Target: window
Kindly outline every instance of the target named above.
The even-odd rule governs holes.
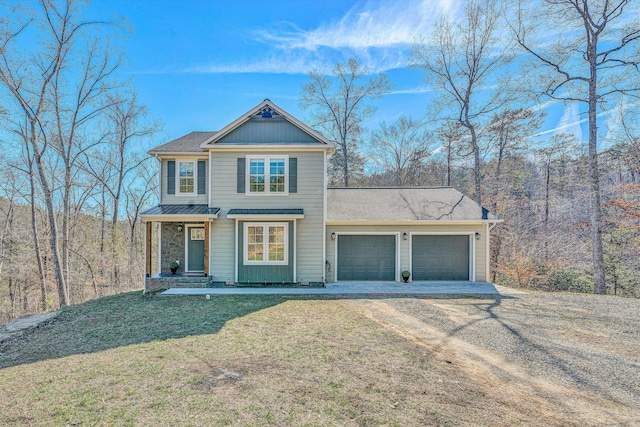
[[[195,184],[196,180],[195,163],[194,161],[179,161],[178,164],[178,194],[195,194]]]
[[[284,156],[274,157],[266,156],[264,157],[248,157],[248,189],[247,194],[251,194],[255,195],[262,194],[277,194],[284,195],[288,194],[288,181],[287,170],[288,156]]]
[[[197,240],[205,240],[205,235],[204,228],[190,228],[190,237],[192,241]]]
[[[287,246],[288,232],[288,223],[245,223],[244,230],[244,264],[275,264],[288,265],[288,250]]]

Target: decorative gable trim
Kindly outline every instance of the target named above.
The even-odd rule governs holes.
[[[266,119],[279,118],[283,118],[314,138],[321,144],[324,144],[325,148],[334,149],[334,144],[322,135],[297,119],[276,105],[267,98],[262,103],[250,110],[206,140],[199,146],[204,149],[218,148],[215,146],[216,142],[244,123],[253,118]]]

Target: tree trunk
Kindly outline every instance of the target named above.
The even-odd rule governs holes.
[[[35,120],[31,120],[31,143],[34,150],[34,158],[43,192],[44,199],[47,212],[50,231],[50,238],[51,256],[55,274],[60,306],[65,306],[69,305],[69,299],[65,279],[63,274],[58,245],[58,229],[55,214],[56,213],[53,198],[53,193],[50,187],[41,155],[38,151],[38,137],[37,124]]]
[[[596,41],[593,41],[589,49],[588,56],[590,64],[589,94],[588,113],[589,141],[589,167],[591,216],[590,214],[592,232],[594,289],[594,293],[599,294],[607,294],[604,266],[604,260],[602,236],[602,218],[597,146],[597,91]]]
[[[47,291],[46,274],[43,262],[41,251],[39,235],[37,223],[35,199],[35,192],[34,183],[33,168],[30,167],[29,179],[31,190],[30,207],[31,217],[32,233],[34,244],[36,262],[38,269],[40,288],[42,308],[44,312],[47,310]]]
[[[548,261],[548,231],[549,213],[550,191],[550,176],[551,162],[550,157],[546,165],[545,196],[544,226],[543,228],[544,232],[544,262],[547,263]]]

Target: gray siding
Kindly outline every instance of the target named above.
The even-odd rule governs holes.
[[[233,259],[235,228],[234,220],[226,220],[227,211],[233,208],[259,209],[300,208],[304,210],[304,218],[297,220],[296,242],[297,246],[296,269],[295,281],[322,282],[324,277],[323,231],[324,178],[324,151],[304,151],[300,150],[283,153],[297,158],[298,180],[297,193],[291,193],[286,196],[254,196],[237,192],[237,158],[252,155],[274,155],[278,152],[213,152],[209,188],[212,193],[212,206],[221,207],[219,219],[213,221],[211,271],[218,281],[218,274],[225,276],[223,280],[234,277],[235,269]]]
[[[476,225],[408,225],[404,226],[400,225],[328,225],[326,236],[327,259],[331,266],[331,272],[327,274],[327,281],[336,281],[336,261],[335,257],[337,240],[331,240],[331,233],[399,233],[399,262],[396,266],[398,273],[405,269],[410,270],[410,237],[404,241],[402,237],[402,233],[473,233],[477,232],[480,233],[480,240],[472,239],[474,248],[475,256],[474,268],[476,281],[488,281],[486,266],[487,257],[486,248],[486,226],[481,224]]]
[[[321,144],[318,140],[294,125],[283,119],[251,119],[216,142],[216,144],[224,144],[229,143],[240,144],[244,143],[248,144],[261,143],[269,144],[296,143],[312,143]]]
[[[178,195],[178,189],[176,185],[176,194],[167,194],[167,163],[169,159],[162,159],[161,164],[161,204],[208,204],[208,195],[207,197],[208,190],[203,194],[199,194],[187,196]],[[176,174],[178,174],[178,169],[177,160],[207,160],[208,164],[208,157],[195,157],[193,158],[182,158],[176,159]],[[196,181],[196,187],[197,185],[197,179]]]
[[[210,256],[210,265],[209,272],[213,281],[220,282],[235,281],[235,257],[234,255],[236,247],[235,242],[235,221],[231,219],[217,219],[212,221],[211,226],[211,235],[209,252]]]

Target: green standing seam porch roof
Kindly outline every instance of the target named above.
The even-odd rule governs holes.
[[[216,216],[220,210],[220,208],[210,208],[205,204],[190,205],[180,204],[178,205],[159,205],[149,209],[141,213],[140,216],[161,215],[171,215],[182,216],[186,215],[211,216]]]

